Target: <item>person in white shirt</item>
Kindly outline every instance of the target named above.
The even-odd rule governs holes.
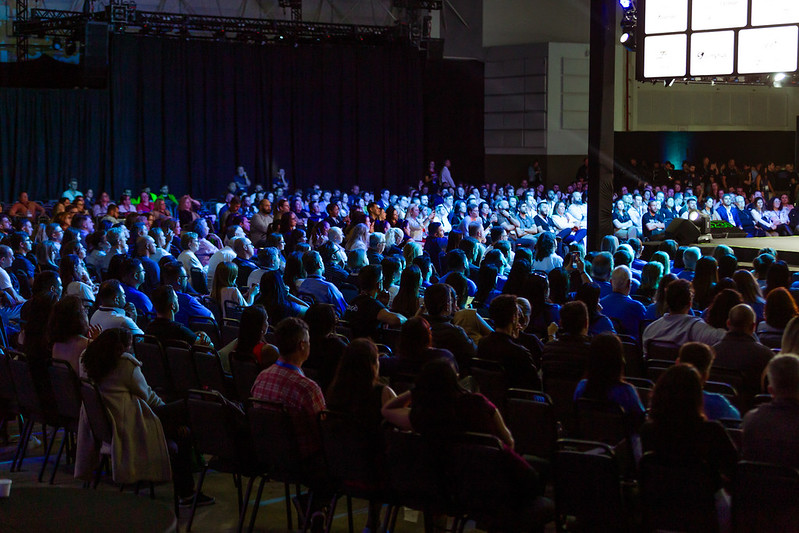
[[[236,255],[236,253],[229,247],[224,247],[216,252],[212,255],[207,266],[206,278],[208,287],[211,287],[213,282],[215,271],[218,265],[224,262],[232,262]]]
[[[128,232],[124,226],[120,226],[111,229],[107,232],[106,236],[109,247],[109,249],[103,257],[99,258],[97,263],[99,266],[100,271],[107,271],[112,258],[116,255],[123,254],[127,254],[128,250],[127,240]]]
[[[207,274],[207,267],[203,266],[196,254],[197,250],[199,250],[199,239],[197,234],[193,232],[186,232],[181,235],[181,245],[182,251],[178,257],[178,261],[182,263],[187,272],[191,275],[192,268],[195,268]]]
[[[451,163],[449,159],[446,159],[440,175],[441,184],[446,187],[455,188],[455,183],[451,176],[450,169]]]
[[[126,296],[121,284],[118,280],[113,279],[102,282],[97,296],[101,305],[92,316],[90,322],[91,326],[98,326],[104,330],[115,328],[122,328],[128,330],[134,335],[144,335],[143,331],[138,327],[135,321],[137,314],[134,305],[126,302]]]
[[[572,202],[568,209],[569,214],[573,217],[580,229],[585,229],[587,226],[587,206],[583,202],[581,193],[575,191],[572,195]]]

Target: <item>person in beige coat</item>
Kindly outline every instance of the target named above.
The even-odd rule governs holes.
[[[163,427],[153,409],[165,404],[148,385],[140,369],[141,363],[129,353],[131,337],[127,331],[117,328],[103,331],[83,354],[83,365],[88,376],[97,383],[110,416],[113,435],[111,443],[102,443],[103,452],[110,451],[112,476],[116,483],[130,484],[139,481],[149,481],[158,482],[171,480],[170,459]],[[99,463],[99,449],[91,432],[85,411],[82,407],[79,424],[75,474],[76,478],[89,479]]]
[[[85,411],[81,408],[78,432],[75,478],[90,479],[99,462],[100,453],[109,453],[113,479],[115,483],[128,484],[140,481],[157,482],[175,480],[175,488],[183,505],[190,503],[194,493],[194,484],[191,471],[191,447],[185,422],[184,402],[165,404],[147,383],[141,371],[141,364],[132,353],[132,337],[129,331],[119,328],[111,328],[101,333],[87,348],[82,357],[84,373],[97,384],[110,418],[113,436],[110,443],[95,443]],[[201,493],[198,497],[198,505],[207,505],[215,501]],[[173,444],[171,457],[166,435]]]

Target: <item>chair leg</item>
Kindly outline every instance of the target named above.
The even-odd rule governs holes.
[[[19,426],[20,430],[19,439],[13,460],[12,461],[10,472],[18,471],[20,458],[21,457],[23,448],[27,446],[27,440],[24,438],[28,431],[29,421],[25,421]],[[23,420],[21,416],[20,415],[19,420],[21,423]]]
[[[38,482],[41,483],[43,479],[44,473],[46,469],[53,446],[56,439],[56,435],[58,431],[59,427],[54,427],[54,431],[52,436],[47,447],[46,446],[46,451],[42,466],[38,478]],[[66,433],[63,437],[66,438]]]
[[[292,515],[291,507],[292,503],[291,500],[290,483],[284,483],[285,493],[285,497],[287,517],[287,527],[290,532],[293,528]]]
[[[234,484],[237,489],[238,509],[241,514],[243,505],[242,492],[242,481],[240,475],[236,474],[233,474]]]
[[[259,486],[251,515],[250,523],[248,533],[252,533],[255,525],[257,514],[259,509],[262,496],[263,489],[268,479],[266,476],[261,476],[261,480]]]
[[[26,431],[23,439],[21,435],[20,446],[21,446],[19,458],[17,459],[16,470],[17,472],[21,471],[21,467],[27,453],[27,448],[28,444],[33,432],[35,423],[31,420],[26,425]]]
[[[96,489],[98,486],[105,468],[106,471],[110,470],[110,456],[104,455],[98,468],[94,482],[93,488]]]
[[[387,531],[395,531],[397,518],[399,513],[400,507],[399,505],[394,505],[391,511],[391,515],[390,520],[387,516],[388,522],[388,527]]]
[[[61,443],[58,450],[55,462],[51,476],[49,482],[50,486],[54,484],[54,480],[57,472],[65,445],[69,442],[70,436],[68,432],[65,432],[64,438]]]
[[[244,505],[240,510],[240,514],[238,527],[237,531],[239,533],[243,530],[243,526],[250,497],[253,484],[256,478],[257,477],[253,475],[249,480],[245,493],[244,500]]]
[[[329,532],[331,529],[336,507],[340,496],[337,492],[331,499],[328,516],[326,518],[325,528],[325,532]]]
[[[198,483],[193,499],[192,504],[191,511],[187,525],[186,531],[187,533],[191,530],[191,526],[193,521],[196,510],[198,497],[202,489],[205,477],[208,470],[208,465],[205,465],[202,470],[199,478]]]
[[[346,496],[347,511],[348,525],[348,529],[349,533],[353,533],[354,529],[352,509],[352,500],[350,495]]]
[[[311,523],[311,510],[313,505],[313,501],[314,495],[313,491],[309,488],[308,493],[308,500],[305,511],[305,514],[302,526],[302,532],[307,533]]]

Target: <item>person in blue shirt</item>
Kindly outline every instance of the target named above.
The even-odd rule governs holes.
[[[591,275],[592,279],[600,288],[600,298],[604,298],[612,292],[612,287],[609,278],[614,267],[613,256],[608,252],[599,252],[594,258],[592,262]]]
[[[645,410],[643,405],[634,386],[624,381],[624,355],[623,346],[617,335],[607,332],[596,336],[592,341],[590,350],[591,356],[587,359],[586,378],[578,383],[573,396],[575,402],[581,398],[617,403],[623,410],[631,433],[635,434],[644,420]]]
[[[729,194],[724,194],[722,198],[722,204],[717,207],[716,212],[716,219],[729,223],[739,228],[742,228],[742,222],[738,214],[737,209],[732,208],[732,196]]]
[[[452,250],[446,254],[446,266],[448,271],[445,275],[440,277],[439,282],[442,283],[446,283],[446,280],[449,275],[454,272],[459,272],[465,276],[468,288],[468,296],[473,297],[477,291],[477,285],[467,276],[468,270],[468,264],[466,256],[463,250],[457,249],[456,250]]]
[[[684,279],[689,281],[693,281],[696,265],[701,256],[702,256],[701,251],[698,247],[693,246],[685,249],[683,253],[683,260],[684,268],[678,275],[678,279]]]
[[[678,364],[688,364],[694,366],[701,376],[703,386],[708,381],[712,364],[715,357],[715,352],[713,348],[705,343],[695,342],[688,342],[681,347],[677,361]],[[741,419],[738,409],[733,406],[725,396],[703,390],[704,413],[709,420],[731,419],[736,420]]]
[[[137,258],[129,258],[124,260],[121,271],[122,285],[126,297],[126,301],[133,304],[139,314],[150,313],[154,312],[153,306],[148,296],[139,290],[145,280],[145,270],[141,261]]]
[[[314,297],[314,303],[321,303],[332,304],[340,317],[346,312],[347,304],[340,290],[333,284],[325,280],[323,276],[324,266],[321,256],[317,251],[309,251],[304,254],[302,258],[302,262],[307,276],[298,289],[301,295],[306,294]]]
[[[624,330],[619,332],[637,339],[640,335],[639,329],[641,321],[645,318],[646,310],[642,304],[629,296],[631,288],[631,273],[629,267],[623,265],[615,268],[611,277],[612,293],[600,300],[604,314],[612,319],[616,319],[621,325]]]
[[[215,318],[212,312],[207,308],[194,296],[186,293],[189,277],[184,267],[180,262],[175,260],[165,263],[161,269],[164,284],[172,286],[175,291],[178,298],[179,308],[173,319],[185,326],[188,326],[190,317],[196,317]]]

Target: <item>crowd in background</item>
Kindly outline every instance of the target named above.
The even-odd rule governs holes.
[[[45,208],[23,194],[0,215],[0,289],[3,299],[0,311],[6,330],[33,362],[64,358],[80,371],[82,355],[93,338],[118,330],[209,345],[209,336],[191,330],[192,317],[239,320],[239,336],[226,346],[216,346],[226,369],[239,357],[265,367],[252,389],[255,396],[282,400],[281,388],[297,387],[297,409],[321,410],[326,404],[362,412],[367,397],[371,416],[419,431],[476,430],[494,434],[512,448],[513,438],[493,405],[468,394],[456,381],[469,375],[473,359],[499,361],[510,387],[541,390],[549,362],[568,364],[579,381],[574,395],[618,402],[629,416],[645,450],[690,450],[728,473],[738,454],[728,437],[705,419],[740,419],[763,389],[762,376],[774,359],[772,349],[792,354],[799,351],[797,289],[788,266],[774,249],[763,248],[751,265],[741,265],[729,247],[717,246],[709,256],[695,246],[680,246],[665,233],[673,218],[720,220],[751,235],[792,235],[799,222],[792,204],[798,180],[792,167],[716,165],[707,162],[698,169],[686,162],[680,172],[665,164],[646,170],[631,162],[636,183],[620,187],[613,199],[613,234],[605,236],[598,250],[586,250],[588,175],[583,165],[570,185],[547,187],[537,165],[520,186],[489,184],[467,186],[454,179],[448,162],[438,172],[433,162],[417,186],[399,191],[331,190],[320,187],[291,191],[283,172],[266,188],[255,185],[240,166],[222,202],[201,202],[186,194],[177,199],[165,185],[156,193],[147,188],[114,204],[107,194],[83,195],[74,179],[58,202]],[[624,380],[624,352],[620,338],[647,350],[652,341],[684,345],[679,357],[694,370],[669,370],[656,387],[649,419],[637,393]],[[714,359],[718,365],[743,371],[742,403],[736,407],[720,396],[701,393]],[[347,368],[357,356],[375,367],[360,399]],[[400,375],[418,378],[416,392],[398,395],[383,385],[375,392],[378,374],[388,379]],[[380,340],[385,330],[399,331],[394,355],[377,359],[377,347],[367,339]],[[671,396],[695,387],[705,404],[676,411]],[[744,456],[769,461],[773,446],[760,446],[756,431]],[[445,389],[452,391],[449,418],[434,409]],[[792,363],[783,362],[769,379],[783,384],[776,372],[797,372]],[[313,385],[306,383],[292,373],[301,366],[313,374]],[[105,341],[130,351],[129,337]],[[687,417],[677,437],[673,417]],[[348,339],[336,334],[339,324],[347,324]],[[796,394],[788,383],[775,396]],[[799,400],[793,400],[793,415],[799,417]],[[91,367],[97,380],[107,375]]]

